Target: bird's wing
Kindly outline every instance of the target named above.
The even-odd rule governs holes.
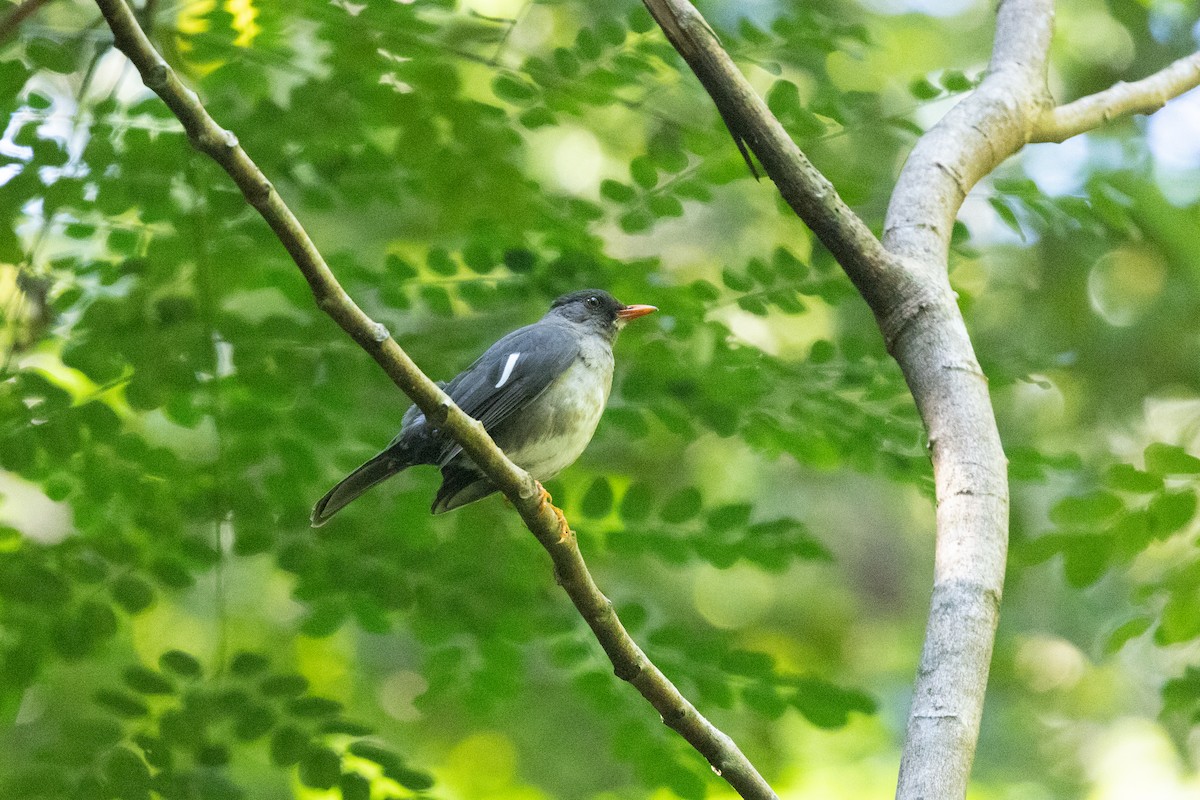
[[[578,357],[579,345],[571,330],[565,326],[544,321],[514,331],[498,341],[475,362],[444,387],[451,399],[467,414],[479,420],[490,433],[498,426],[542,394],[571,364]],[[444,465],[462,450],[457,444],[447,440],[436,463]],[[412,419],[405,415],[406,426],[420,419],[419,411]]]

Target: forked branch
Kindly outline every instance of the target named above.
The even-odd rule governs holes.
[[[1060,142],[1098,127],[1120,117],[1135,114],[1150,114],[1160,109],[1170,100],[1200,85],[1200,52],[1178,60],[1152,75],[1134,82],[1120,82],[1107,89],[1049,110],[1038,120],[1031,137],[1031,142]]]
[[[1008,514],[1006,465],[984,378],[947,279],[946,258],[954,216],[971,185],[1026,141],[1025,108],[1036,106],[1050,29],[1049,0],[1002,0],[992,70],[973,103],[918,141],[894,194],[882,247],[802,154],[721,48],[718,40],[688,0],[642,0],[700,80],[735,135],[743,138],[794,210],[840,262],[874,312],[886,344],[903,371],[928,433],[937,492],[937,535],[934,590],[897,789],[898,798],[961,800],[965,794],[979,729],[1004,576]],[[1009,113],[1013,97],[1019,97],[1016,113]]]

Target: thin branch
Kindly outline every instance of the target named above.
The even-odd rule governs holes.
[[[1122,116],[1136,114],[1151,114],[1160,109],[1170,100],[1200,85],[1200,51],[1178,60],[1152,75],[1131,83],[1119,82],[1107,89],[1046,111],[1037,121],[1030,142],[1060,142],[1098,127]]]
[[[16,30],[24,20],[34,13],[50,0],[24,0],[9,11],[0,21],[0,43],[4,43],[15,34]]]
[[[579,551],[575,537],[558,510],[545,501],[536,480],[505,457],[480,423],[460,410],[447,395],[420,370],[382,325],[370,319],[342,288],[305,230],[234,136],[215,122],[192,90],[187,89],[150,43],[125,0],[96,0],[114,34],[115,44],[137,68],[146,86],[156,93],[180,120],[192,144],[219,164],[278,236],[309,284],[318,306],[375,359],[397,386],[420,407],[428,419],[451,436],[495,485],[506,495],[553,561],[556,578],[596,636],[614,666],[615,675],[632,684],[661,715],[663,722],[681,734],[743,798],[758,800],[776,796],[731,739],[708,722],[647,657],[626,632],[613,607],[594,582]]]
[[[733,62],[706,21],[688,0],[644,0],[645,5],[670,41],[707,90],[740,149],[744,146],[754,152],[786,201],[835,256],[865,297],[898,277],[893,261],[865,223],[847,206],[831,184],[798,147]]]

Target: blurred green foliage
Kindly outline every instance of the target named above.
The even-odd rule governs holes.
[[[555,586],[545,555],[498,499],[435,520],[426,513],[437,476],[417,470],[370,493],[319,532],[307,526],[312,501],[394,435],[407,402],[319,310],[278,241],[218,168],[193,151],[168,111],[141,87],[86,1],[50,3],[0,51],[0,105],[8,122],[0,152],[0,658],[0,796],[105,798],[396,797],[705,797],[724,784],[619,680]],[[611,406],[587,455],[550,488],[577,527],[584,552],[632,633],[683,692],[734,737],[780,790],[877,797],[891,785],[928,594],[932,482],[920,420],[864,306],[831,258],[742,160],[714,108],[637,3],[199,2],[154,5],[155,42],[295,208],[346,288],[437,380],[450,378],[504,331],[537,318],[556,294],[594,284],[663,311],[623,333]],[[1152,718],[1192,773],[1200,705],[1200,563],[1195,544],[1200,365],[1197,196],[1200,159],[1167,173],[1143,122],[1120,121],[1061,149],[1030,148],[973,193],[955,230],[950,272],[991,384],[1014,478],[1012,568],[977,769],[978,796],[1073,797],[1097,779],[1086,754],[1046,730],[1088,731],[1126,717]],[[879,226],[897,165],[922,129],[981,77],[991,36],[987,3],[931,19],[894,4],[813,3],[703,9],[783,124],[868,223]],[[1054,84],[1066,99],[1150,72],[1193,49],[1196,11],[1175,2],[1061,3]],[[1111,58],[1077,45],[1080,29],[1109,37]]]

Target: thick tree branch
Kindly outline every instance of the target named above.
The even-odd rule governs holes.
[[[1163,107],[1167,102],[1200,84],[1200,52],[1177,60],[1156,73],[1132,83],[1120,82],[1107,89],[1046,111],[1036,122],[1030,141],[1037,142],[1060,142],[1100,126],[1122,116],[1134,114],[1151,114]]]
[[[976,183],[1028,141],[1036,119],[1050,103],[1045,87],[1046,56],[1052,34],[1053,13],[1051,0],[1004,0],[998,8],[994,50],[987,74],[978,87],[918,140],[897,181],[885,219],[884,244],[889,250],[931,266],[937,274],[944,274],[953,225],[965,196]]]
[[[893,333],[890,342],[928,427],[938,501],[934,590],[906,735],[896,797],[961,799],[965,794],[980,723],[1003,586],[1008,532],[1008,492],[1006,464],[985,381],[948,283],[946,267],[953,222],[968,191],[984,176],[1026,143],[1049,98],[1045,86],[1046,60],[1053,27],[1053,0],[1003,0],[998,8],[994,47],[988,74],[977,88],[919,140],[899,176],[886,217],[884,243],[888,249],[921,265],[929,280],[939,285],[942,302],[931,308],[928,323]]]
[[[272,228],[308,282],[318,306],[377,361],[394,383],[422,409],[426,416],[455,439],[476,464],[506,495],[553,561],[556,577],[605,650],[618,677],[631,683],[660,713],[663,722],[681,734],[743,798],[758,800],[776,796],[731,739],[708,722],[647,657],[627,633],[609,601],[596,586],[577,547],[575,536],[544,499],[531,476],[508,460],[480,423],[462,412],[441,389],[424,374],[380,324],[370,319],[342,288],[305,230],[234,136],[215,122],[194,92],[185,87],[147,38],[125,0],[96,0],[114,35],[115,44],[137,68],[146,86],[155,92],[178,117],[193,145],[218,163]]]
[[[1007,544],[1008,502],[1006,464],[986,386],[947,277],[947,258],[954,219],[970,187],[1028,140],[1039,111],[1045,106],[1045,60],[1052,28],[1051,0],[1001,0],[991,70],[978,89],[917,143],[898,181],[888,213],[882,250],[788,137],[719,46],[715,36],[687,0],[643,0],[711,96],[732,131],[753,150],[794,210],[839,260],[876,315],[885,341],[904,373],[928,432],[937,490],[937,537],[934,591],[897,790],[899,798],[943,798],[960,800],[965,794],[978,733],[1003,584]]]

